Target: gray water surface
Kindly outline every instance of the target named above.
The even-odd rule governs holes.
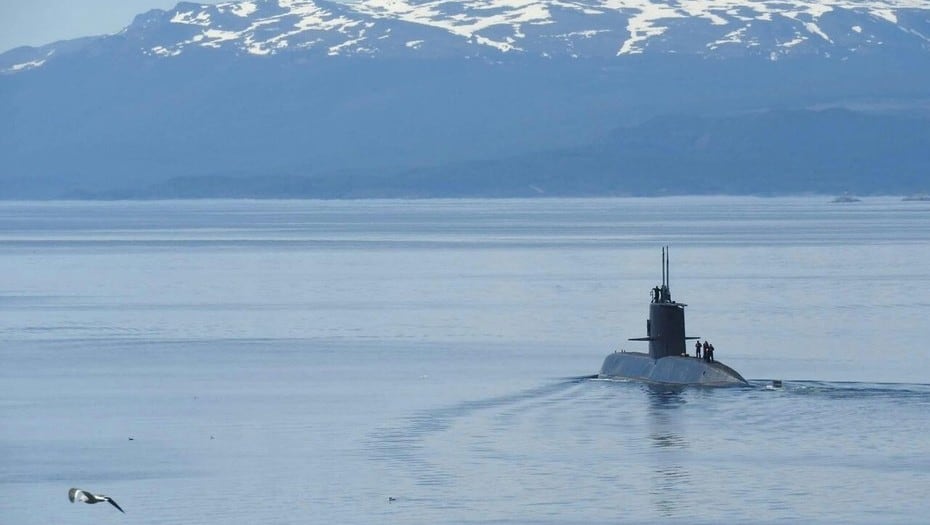
[[[0,518],[1,524],[94,523],[210,524],[231,523],[915,523],[929,515],[930,466],[927,324],[930,305],[930,204],[882,197],[842,206],[821,198],[713,198],[668,199],[409,201],[0,202]],[[643,348],[625,339],[644,335],[649,291],[661,278],[659,246],[670,244],[672,297],[688,304],[688,333],[712,340],[719,358],[753,380],[751,388],[666,390],[630,383],[587,379],[611,350]],[[74,486],[111,495],[126,511],[67,502],[67,489]],[[783,390],[764,389],[772,377],[786,380]]]

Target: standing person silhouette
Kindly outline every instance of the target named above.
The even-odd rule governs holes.
[[[695,344],[695,357],[700,359],[701,357],[701,351],[702,347],[700,342],[698,339]]]

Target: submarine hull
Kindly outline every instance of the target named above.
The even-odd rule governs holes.
[[[685,356],[670,356],[654,359],[648,354],[636,352],[616,352],[606,357],[598,377],[601,378],[638,380],[653,383],[681,385],[714,386],[733,386],[748,385],[747,381],[737,372],[721,362],[709,362],[698,358]]]

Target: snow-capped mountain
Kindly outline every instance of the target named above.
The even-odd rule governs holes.
[[[14,49],[0,57],[0,198],[243,196],[453,196],[482,195],[731,192],[926,192],[930,182],[930,0],[653,0],[360,0],[350,4],[315,0],[250,0],[207,5],[187,3],[138,15],[121,33]]]
[[[126,29],[114,35],[35,48],[23,48],[0,55],[0,70],[10,74],[36,68],[78,49],[99,46],[152,57],[170,58],[208,50],[258,56],[295,54],[325,56],[404,57],[485,57],[493,60],[524,56],[549,58],[621,57],[625,55],[673,53],[709,57],[759,56],[771,60],[800,55],[816,55],[841,59],[859,54],[908,51],[930,53],[930,0],[752,0],[361,0],[349,4],[319,0],[251,0],[208,5],[183,2],[170,11],[154,10],[138,16]]]

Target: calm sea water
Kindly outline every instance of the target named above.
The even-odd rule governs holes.
[[[0,523],[8,525],[63,523],[229,524],[356,523],[920,523],[930,517],[930,380],[930,262],[930,204],[882,197],[843,206],[812,197],[476,201],[269,201],[0,203]],[[628,338],[644,335],[649,291],[661,278],[659,246],[671,245],[671,288],[674,299],[688,304],[688,332],[714,342],[718,358],[753,379],[751,388],[666,390],[630,383],[587,379],[613,349],[643,350]],[[110,495],[125,509],[69,503],[66,492],[73,486]],[[786,381],[782,390],[764,389],[773,377]]]

